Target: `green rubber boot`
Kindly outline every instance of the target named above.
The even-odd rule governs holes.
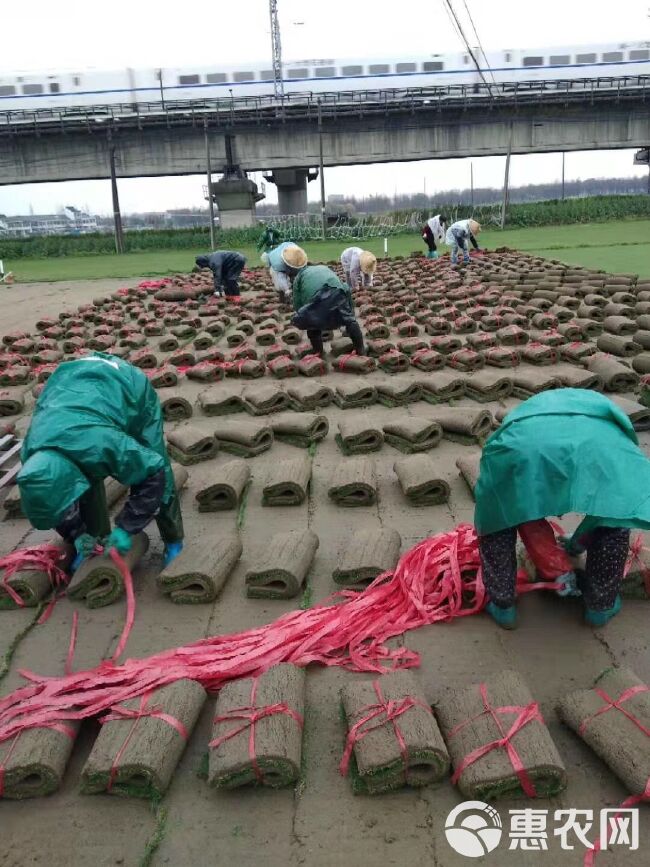
[[[507,608],[502,608],[496,605],[492,602],[489,602],[486,607],[485,610],[493,619],[500,626],[505,629],[511,630],[516,628],[516,607],[513,605]]]
[[[621,597],[617,594],[614,604],[611,608],[603,610],[596,610],[585,608],[585,612],[584,617],[587,624],[594,627],[601,627],[605,625],[615,616],[620,612],[622,605]]]

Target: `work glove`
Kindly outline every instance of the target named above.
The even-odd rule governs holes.
[[[132,536],[126,531],[119,527],[115,527],[110,534],[104,541],[104,554],[108,555],[109,551],[114,548],[120,555],[124,555],[130,551],[132,547]]]
[[[181,552],[183,549],[183,544],[182,540],[177,542],[172,542],[165,545],[164,551],[163,568],[167,567]]]
[[[74,542],[74,546],[77,554],[80,558],[82,560],[92,556],[98,543],[97,538],[87,533],[82,533]]]
[[[572,571],[563,574],[556,579],[557,582],[564,585],[561,589],[556,590],[557,595],[562,597],[573,596],[573,597],[582,595],[577,583],[577,579],[575,573]]]

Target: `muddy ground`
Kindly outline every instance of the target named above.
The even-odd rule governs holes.
[[[443,832],[446,815],[463,798],[450,784],[377,797],[355,797],[337,769],[344,742],[338,699],[340,685],[356,676],[338,669],[310,668],[307,681],[304,778],[296,788],[279,792],[262,788],[216,793],[196,774],[209,739],[213,702],[208,701],[161,808],[155,813],[147,803],[106,795],[82,796],[78,790],[80,772],[97,730],[92,723],[83,727],[60,793],[40,800],[0,803],[0,866],[49,865],[53,867],[132,867],[146,862],[154,841],[162,840],[150,863],[183,867],[264,863],[269,866],[426,865],[457,867],[473,862],[450,849]],[[619,616],[602,631],[583,626],[580,603],[549,594],[529,594],[520,601],[520,629],[509,634],[481,615],[403,635],[403,643],[421,654],[420,678],[429,701],[444,687],[475,682],[506,666],[519,669],[537,698],[568,771],[569,789],[552,801],[497,803],[506,828],[510,807],[550,808],[548,852],[509,851],[506,843],[477,863],[510,867],[565,867],[582,865],[583,847],[563,852],[553,834],[552,811],[566,808],[591,809],[618,805],[628,794],[608,769],[556,717],[554,702],[568,690],[587,685],[609,664],[626,664],[649,683],[648,603],[628,601]],[[330,435],[316,450],[309,502],[298,508],[261,508],[261,485],[269,459],[297,454],[291,446],[275,443],[271,452],[251,460],[253,480],[242,527],[244,555],[219,599],[212,606],[177,606],[158,595],[153,579],[161,563],[162,546],[155,527],[149,529],[153,547],[136,573],[137,614],[126,655],[142,656],[209,635],[235,631],[269,622],[301,602],[247,600],[242,578],[253,551],[281,529],[311,527],[321,540],[311,576],[314,601],[336,589],[331,576],[340,546],[362,528],[376,526],[395,527],[402,535],[404,551],[424,537],[472,519],[473,502],[453,463],[472,448],[446,442],[430,453],[453,491],[448,505],[416,508],[406,503],[391,469],[399,453],[387,445],[374,456],[379,482],[379,503],[375,507],[351,510],[334,507],[327,497],[327,482],[340,455],[333,436],[343,410],[329,407]],[[125,284],[122,280],[23,285],[2,289],[2,330],[32,326],[39,315],[55,314]],[[17,644],[9,672],[0,686],[3,695],[21,684],[20,668],[53,675],[62,673],[68,646],[73,606],[64,598],[47,624],[31,628]],[[80,605],[76,668],[95,665],[111,651],[122,628],[125,606],[123,602],[93,612]],[[199,515],[193,497],[202,472],[200,466],[190,469],[190,483],[182,497],[188,541],[234,525],[235,513]],[[599,855],[595,863],[604,867],[647,866],[650,829],[647,807],[641,809],[641,846],[635,853],[624,849]],[[0,612],[0,659],[32,619],[32,611]],[[34,537],[24,519],[0,523],[0,551],[6,552]],[[362,409],[366,418],[380,422],[388,413],[427,414],[428,405],[422,401],[404,409]],[[209,431],[211,421],[196,414],[196,422]],[[202,389],[198,384],[185,386],[191,396]]]

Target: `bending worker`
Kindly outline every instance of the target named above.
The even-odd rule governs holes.
[[[552,528],[543,518],[573,512],[587,514],[576,532],[563,543],[570,555],[587,551],[586,570],[577,583],[584,601],[586,623],[601,627],[621,610],[620,589],[629,548],[630,528],[650,529],[650,463],[638,446],[636,433],[627,415],[605,396],[588,390],[564,388],[541,393],[524,402],[507,415],[498,430],[487,440],[481,460],[476,492],[475,524],[478,533],[485,588],[489,597],[487,612],[504,628],[514,628],[516,619],[515,596],[517,531],[534,559],[533,548],[544,549],[540,561],[557,563],[554,578],[569,586],[576,580],[571,562],[557,545]]]
[[[458,252],[460,248],[463,252],[463,261],[467,264],[470,260],[468,248],[468,240],[475,250],[480,250],[476,237],[481,231],[481,227],[479,223],[472,219],[456,221],[448,229],[446,235],[446,244],[451,247],[451,260],[452,264],[458,264]]]
[[[430,218],[425,224],[422,231],[422,236],[428,248],[427,259],[438,259],[437,245],[444,241],[448,226],[448,221],[446,216],[441,213]]]
[[[353,292],[360,287],[366,288],[373,285],[373,278],[377,265],[377,259],[372,253],[353,246],[345,249],[342,253],[340,259],[347,284]]]
[[[37,402],[21,453],[22,467],[17,478],[23,510],[34,527],[44,530],[54,528],[65,541],[74,544],[77,552],[76,565],[85,557],[90,556],[98,542],[123,554],[130,550],[133,536],[141,532],[154,517],[165,545],[165,566],[181,552],[184,533],[179,501],[165,444],[160,402],[146,375],[139,369],[113,356],[99,353],[61,364],[48,380]],[[128,499],[115,520],[115,527],[111,532],[103,481],[109,476],[130,488]]]
[[[246,258],[238,252],[225,250],[217,250],[210,254],[196,257],[195,261],[198,268],[208,268],[212,271],[214,280],[214,294],[220,296],[224,294],[228,297],[240,297],[238,279],[246,263]]]
[[[292,242],[283,242],[267,253],[262,254],[262,262],[269,267],[271,279],[274,287],[277,291],[282,304],[289,304],[291,296],[291,290],[290,275],[296,273],[295,267],[291,267],[291,261],[306,264],[307,258],[303,250]],[[291,253],[287,259],[287,252],[291,247],[299,251],[292,260]]]
[[[338,328],[345,328],[353,343],[355,352],[360,356],[365,354],[363,334],[353,312],[353,305],[351,292],[348,286],[340,281],[336,274],[325,265],[306,265],[307,259],[306,254],[300,248],[296,248],[297,252],[291,248],[285,252],[285,258],[296,264],[289,270],[292,281],[294,314],[291,324],[306,331],[315,354],[323,356],[323,331]]]

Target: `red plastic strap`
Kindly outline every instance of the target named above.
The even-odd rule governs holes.
[[[21,733],[15,734],[15,736],[7,752],[0,763],[0,798],[4,797],[4,781],[6,765],[18,743]],[[52,723],[43,727],[49,728],[67,736],[71,739],[75,739],[76,730],[62,723]]]
[[[260,720],[280,713],[290,716],[302,730],[304,722],[302,715],[289,707],[284,701],[261,707],[256,707],[257,690],[259,678],[255,677],[252,682],[251,690],[250,705],[233,709],[222,715],[215,717],[214,722],[218,723],[234,720],[245,720],[240,726],[232,729],[225,734],[209,742],[209,748],[216,749],[223,743],[238,735],[247,729],[249,730],[249,755],[254,773],[258,782],[263,782],[263,775],[257,760],[255,744],[255,724]]]
[[[65,666],[65,674],[69,676],[72,672],[72,666],[76,644],[78,628],[78,612],[75,610],[72,617],[72,624],[69,645]]]
[[[613,709],[617,709],[629,720],[647,736],[650,737],[650,730],[645,726],[631,713],[620,705],[637,694],[650,691],[650,687],[646,685],[640,685],[625,689],[617,699],[613,699],[603,690],[599,688],[593,689],[596,693],[605,703],[600,709],[581,723],[578,732],[582,736],[588,725],[595,719],[601,715]]]
[[[111,791],[118,769],[119,763],[138,726],[139,721],[145,717],[151,717],[159,719],[169,724],[180,734],[184,741],[188,741],[189,733],[181,721],[169,714],[163,712],[157,707],[147,707],[151,691],[142,694],[139,709],[130,709],[120,706],[112,707],[109,713],[99,721],[103,724],[110,721],[132,719],[133,723],[114,759],[111,767],[106,791]]]
[[[511,763],[520,781],[523,790],[527,797],[536,797],[537,793],[533,784],[525,769],[522,761],[516,749],[511,742],[513,737],[528,724],[534,721],[544,722],[537,702],[532,702],[526,706],[511,706],[493,707],[489,701],[486,684],[480,683],[479,688],[484,708],[482,712],[456,726],[449,734],[448,739],[453,737],[466,726],[483,716],[490,715],[502,736],[476,749],[465,756],[454,772],[451,783],[456,784],[463,771],[469,766],[493,750],[499,748],[505,748]],[[517,714],[516,718],[506,733],[497,714]]]
[[[624,578],[628,575],[634,562],[638,562],[639,570],[643,576],[646,593],[650,596],[650,569],[647,568],[639,555],[642,550],[646,550],[643,545],[643,537],[639,535],[635,538],[630,546],[629,554],[624,569]]]
[[[126,593],[127,610],[125,623],[117,646],[112,657],[112,661],[116,662],[123,652],[128,640],[135,618],[135,599],[132,575],[127,565],[115,548],[109,549],[109,555],[119,570],[123,579]]]
[[[633,807],[642,802],[646,802],[650,801],[650,777],[646,783],[644,792],[641,794],[630,796],[621,803],[619,809],[625,809]],[[604,842],[600,838],[589,851],[585,855],[583,863],[583,867],[593,867],[596,855],[602,848]],[[621,816],[621,813],[617,813],[610,819],[615,820]]]
[[[421,707],[431,714],[431,708],[413,696],[407,696],[400,700],[386,700],[382,693],[379,678],[372,683],[378,702],[364,708],[365,716],[354,724],[348,731],[344,752],[339,767],[341,775],[346,776],[348,772],[350,760],[356,743],[361,740],[368,734],[390,722],[392,726],[397,740],[404,765],[405,773],[408,768],[408,752],[403,735],[396,721],[404,713],[414,707]]]
[[[314,354],[309,354],[304,356],[300,360],[303,362],[309,363],[317,361],[320,365],[320,372],[325,375],[326,371],[325,366],[323,359],[319,356]]]
[[[353,358],[358,358],[356,352],[346,354],[342,355],[338,360],[338,365],[339,371],[344,371],[346,362]]]

